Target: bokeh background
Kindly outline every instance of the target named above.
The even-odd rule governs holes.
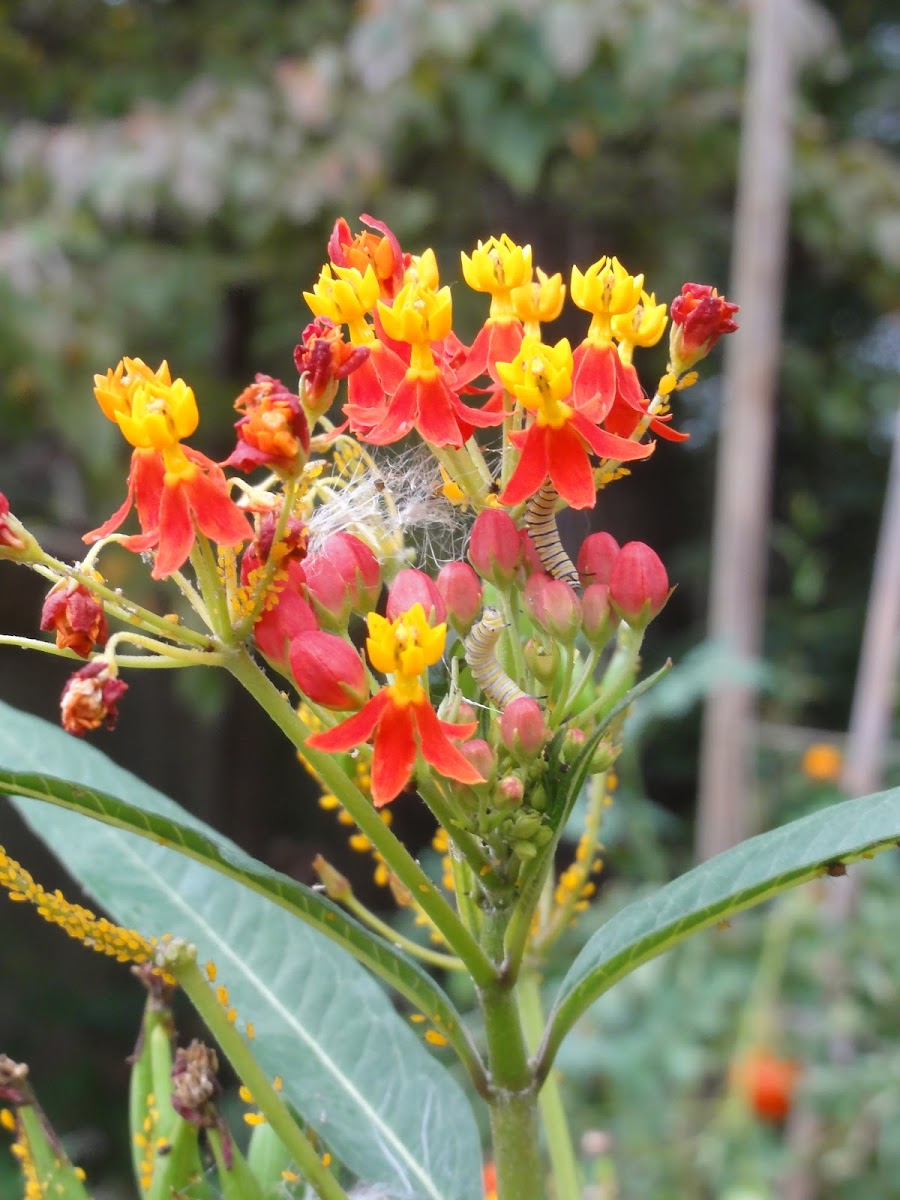
[[[501,231],[530,244],[548,273],[614,253],[664,300],[690,278],[728,287],[750,4],[715,0],[368,0],[189,0],[4,0],[0,8],[0,488],[52,552],[75,559],[81,536],[120,503],[127,456],[114,428],[96,414],[90,379],[127,353],[155,363],[163,357],[195,387],[203,416],[198,445],[215,457],[228,453],[233,399],[258,370],[293,381],[292,349],[309,317],[300,293],[315,280],[334,217],[370,212],[391,224],[406,249],[436,248],[445,282],[459,279],[458,251]],[[834,796],[801,770],[801,749],[823,729],[837,743],[847,723],[888,468],[900,362],[900,110],[897,105],[900,23],[891,0],[805,0],[795,5],[796,85],[789,242],[783,309],[772,495],[746,499],[772,508],[760,704],[765,723],[753,801],[756,825],[773,824]],[[645,977],[616,1020],[618,1058],[589,1037],[570,1065],[579,1131],[613,1131],[615,1150],[596,1142],[598,1188],[621,1155],[657,1156],[659,1170],[609,1196],[726,1195],[724,1180],[774,1181],[797,1149],[790,1130],[770,1122],[755,1130],[749,1169],[713,1152],[678,1157],[670,1142],[704,1129],[768,929],[764,917],[748,919],[725,946],[708,940]],[[639,537],[658,549],[679,589],[648,639],[648,665],[671,656],[686,667],[660,702],[642,714],[639,749],[625,763],[605,903],[613,904],[691,862],[700,708],[712,675],[704,644],[722,357],[718,353],[680,407],[687,446],[662,445],[650,463],[604,494],[594,522],[623,541]],[[299,778],[288,752],[242,698],[215,680],[172,677],[137,680],[103,749],[271,863],[308,880],[313,852],[345,841]],[[0,910],[0,1050],[29,1061],[45,1104],[113,1197],[124,1145],[125,1064],[141,1001],[126,980],[20,910]],[[900,1084],[884,1082],[897,975],[884,937],[896,865],[886,866],[866,890],[867,917],[840,933],[869,990],[842,998],[844,1019],[866,1033],[838,1089],[825,1031],[786,1017],[768,1039],[811,1063],[806,1087],[835,1159],[807,1169],[808,1196],[890,1197],[900,1157]],[[0,697],[54,721],[66,664],[0,647]],[[42,594],[31,575],[0,563],[0,629],[33,637]],[[817,1002],[816,921],[801,912],[799,965],[770,998],[774,1011]],[[0,839],[46,882],[63,877],[3,808]],[[650,1063],[663,1063],[672,1103],[653,1110]],[[127,555],[109,557],[114,582],[146,590]],[[460,333],[474,333],[484,312],[458,289]],[[401,814],[411,837],[426,844],[430,830],[416,814]],[[699,1018],[696,986],[717,969],[722,991],[707,991]],[[664,365],[663,350],[640,360],[648,386]],[[582,336],[564,317],[553,336]]]

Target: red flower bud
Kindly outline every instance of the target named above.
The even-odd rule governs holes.
[[[464,637],[471,629],[481,609],[483,589],[481,583],[472,567],[462,561],[454,561],[445,564],[440,570],[435,581],[437,589],[445,603],[450,624],[460,637]]]
[[[11,514],[9,502],[4,494],[0,492],[0,558],[23,558],[22,552],[27,550],[30,544],[32,549],[36,549],[36,544],[15,516]]]
[[[278,561],[283,567],[289,557],[300,561],[306,557],[308,545],[308,526],[298,518],[288,517],[287,526],[277,549]],[[274,536],[277,524],[277,514],[273,511],[269,510],[260,517],[256,534],[244,557],[255,554],[257,558],[254,567],[267,562],[272,550]]]
[[[61,648],[70,649],[85,659],[95,647],[105,645],[108,635],[108,627],[102,606],[92,592],[82,584],[69,578],[54,585],[46,598],[42,609],[40,628],[45,631],[54,629],[56,633],[56,645]]]
[[[670,593],[669,582],[665,568],[658,556],[649,546],[640,542],[630,542],[623,547],[616,559],[609,584],[610,600],[620,615],[628,624],[642,629],[661,611]]]
[[[477,516],[471,530],[468,554],[469,560],[480,576],[504,590],[512,584],[523,557],[523,548],[519,530],[508,513],[499,509],[486,509]]]
[[[686,282],[680,295],[673,300],[671,305],[670,356],[672,367],[676,374],[680,374],[709,353],[720,336],[736,331],[738,327],[732,316],[740,310],[738,305],[727,301],[711,286]]]
[[[757,1115],[768,1121],[783,1121],[789,1113],[801,1071],[799,1064],[777,1056],[764,1048],[748,1051],[733,1067],[733,1084]]]
[[[294,348],[294,362],[300,377],[300,400],[310,419],[314,421],[329,409],[337,393],[339,381],[353,372],[369,357],[369,347],[354,346],[343,340],[342,328],[326,317],[318,317],[305,328],[300,343]]]
[[[526,582],[523,596],[526,609],[540,627],[564,643],[573,642],[581,626],[581,605],[571,585],[542,573],[535,573]]]
[[[505,747],[518,757],[528,760],[536,758],[541,752],[549,737],[550,733],[545,714],[537,700],[527,696],[523,696],[516,699],[506,706],[501,716],[499,724],[500,735]]]
[[[306,578],[304,566],[296,559],[288,559],[285,571],[277,573],[264,607],[254,626],[254,639],[258,648],[273,664],[284,670],[288,665],[288,650],[290,642],[300,634],[318,629],[317,619],[306,599],[305,590]],[[246,588],[252,588],[254,574],[261,569],[258,557],[250,547],[244,554],[241,565],[241,579]]]
[[[586,588],[592,584],[608,584],[610,579],[614,562],[620,548],[618,543],[608,532],[598,532],[590,535],[584,540],[579,550],[577,561],[577,568],[582,586]]]
[[[417,603],[421,604],[429,624],[433,626],[444,623],[447,617],[446,604],[433,580],[423,572],[413,568],[406,568],[398,573],[389,591],[386,608],[387,619],[393,621]]]
[[[110,663],[96,658],[71,676],[64,687],[60,700],[62,726],[68,732],[79,737],[104,725],[109,729],[114,728],[118,717],[117,703],[129,686],[111,673]]]
[[[290,643],[289,656],[291,670],[301,693],[314,703],[338,711],[359,709],[368,698],[369,692],[364,665],[358,652],[350,643],[334,634],[321,631],[301,633]]]

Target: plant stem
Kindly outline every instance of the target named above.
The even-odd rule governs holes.
[[[580,1200],[582,1193],[575,1153],[558,1083],[558,1073],[550,1071],[539,1093],[539,1105],[552,1167],[555,1200]],[[542,1037],[544,1020],[540,992],[540,978],[534,971],[523,971],[517,983],[518,1004],[527,1044],[532,1053],[539,1045]]]
[[[537,1088],[530,1065],[512,978],[503,978],[478,991],[484,1021],[492,1088],[489,1100],[494,1162],[496,1170],[498,1200],[544,1200],[543,1172],[538,1145]],[[506,913],[495,909],[485,914],[482,935],[484,950],[496,961],[502,960],[504,938],[507,921]]]
[[[383,858],[388,867],[409,891],[443,936],[447,944],[465,964],[477,986],[487,986],[497,978],[494,966],[435,885],[404,846],[383,822],[369,800],[355,786],[331,755],[306,747],[307,731],[284,694],[280,692],[242,647],[230,657],[227,666],[231,673],[253,697],[298,750],[327,787],[338,799]]]
[[[375,932],[392,944],[418,959],[440,969],[457,971],[466,969],[464,965],[457,957],[433,950],[404,936],[373,913],[351,892],[342,902],[344,907]]]
[[[223,1009],[196,963],[185,955],[169,967],[223,1051],[238,1076],[251,1092],[254,1100],[321,1200],[348,1200],[347,1195],[334,1176],[321,1162],[317,1150],[293,1119],[284,1102],[254,1057],[243,1035],[229,1022]]]

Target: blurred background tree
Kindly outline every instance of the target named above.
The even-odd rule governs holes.
[[[233,399],[258,369],[294,382],[291,351],[308,318],[300,293],[316,276],[334,217],[368,211],[389,222],[409,250],[434,245],[447,282],[459,279],[458,250],[501,231],[535,246],[535,260],[550,272],[615,253],[665,301],[689,278],[726,287],[747,27],[747,4],[717,0],[368,0],[256,0],[1,0],[0,18],[0,487],[55,553],[77,558],[82,530],[96,525],[121,499],[127,457],[111,426],[96,417],[90,379],[127,353],[170,364],[195,387],[203,415],[200,442],[212,455],[228,452]],[[885,477],[900,351],[900,177],[896,88],[900,25],[891,0],[805,0],[797,5],[796,51],[801,57],[767,624],[768,714],[774,720],[840,729],[845,726]],[[304,876],[310,852],[329,832],[282,782],[291,757],[240,702],[209,687],[143,677],[123,710],[122,730],[102,747],[276,864]],[[703,637],[710,524],[711,450],[717,427],[718,380],[710,376],[685,397],[679,423],[692,434],[686,449],[661,445],[651,464],[605,494],[595,519],[621,539],[640,537],[658,548],[679,588],[648,646],[648,656],[682,658]],[[656,734],[647,790],[664,806],[689,822],[696,778],[696,706],[709,672],[695,670],[678,718]],[[65,665],[0,651],[0,695],[53,719]],[[6,565],[0,573],[0,626],[33,634],[41,597]],[[475,332],[482,306],[459,290],[456,301]],[[4,1038],[26,1029],[25,1016],[0,1009]],[[124,553],[108,565],[124,581],[134,565]],[[582,336],[570,314],[553,335]]]

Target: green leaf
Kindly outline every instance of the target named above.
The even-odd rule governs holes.
[[[346,945],[431,1016],[441,1016],[440,1030],[459,1039],[459,1018],[448,999],[421,969],[359,925],[324,897],[265,867],[88,745],[39,720],[0,703],[0,759],[9,769],[0,774],[0,786],[42,798],[13,801],[25,819],[115,920],[151,936],[172,933],[196,944],[202,960],[213,959],[241,1020],[255,1024],[255,1054],[266,1072],[283,1077],[286,1096],[341,1161],[367,1182],[382,1184],[431,1200],[476,1200],[481,1196],[479,1139],[471,1108],[460,1089],[393,1008],[383,991],[342,948],[320,935],[319,929]],[[67,774],[75,783],[24,771],[28,769]],[[130,798],[130,805],[95,789],[100,787]]]
[[[541,1052],[542,1068],[548,1068],[563,1038],[584,1010],[620,979],[695,932],[824,873],[829,864],[854,862],[894,846],[900,836],[900,788],[863,798],[849,800],[746,841],[696,867],[653,894],[620,910],[588,941],[563,979]]]

